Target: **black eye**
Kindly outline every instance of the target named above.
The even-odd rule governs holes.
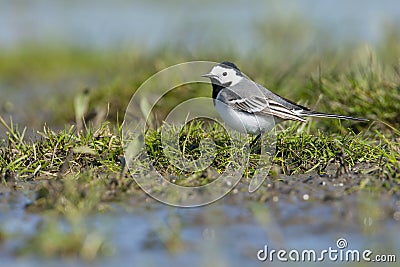
[[[223,76],[227,76],[227,72],[223,72],[222,74]]]

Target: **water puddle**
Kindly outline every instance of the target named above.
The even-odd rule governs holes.
[[[264,263],[257,258],[258,252],[267,246],[269,250],[299,250],[312,249],[318,252],[328,248],[338,249],[338,242],[345,242],[345,249],[371,250],[374,254],[396,254],[400,247],[400,226],[399,222],[400,202],[393,197],[362,192],[340,196],[334,199],[325,198],[320,201],[313,196],[322,189],[315,185],[303,190],[300,186],[295,190],[302,191],[300,195],[293,192],[279,195],[274,192],[270,201],[262,202],[256,199],[266,193],[261,193],[252,199],[246,196],[244,192],[235,191],[219,201],[205,207],[193,208],[177,208],[164,205],[149,198],[130,197],[124,201],[109,203],[109,207],[106,211],[88,216],[84,221],[87,228],[95,232],[106,241],[108,254],[90,261],[80,259],[44,258],[30,254],[20,256],[16,251],[36,233],[45,215],[28,212],[26,208],[35,199],[29,183],[17,190],[2,186],[0,191],[1,199],[0,208],[1,232],[9,237],[0,243],[2,263],[6,266],[68,266],[72,265],[90,266],[94,263],[98,266],[120,266],[129,263],[130,266],[186,266],[190,265],[203,266],[236,266],[255,266],[271,264],[268,258]],[[300,177],[298,185],[304,185],[304,177]],[[298,262],[300,266],[308,266],[310,263]],[[325,258],[324,263],[335,263]],[[61,217],[58,223],[66,224]],[[279,260],[275,258],[272,263],[278,264]]]

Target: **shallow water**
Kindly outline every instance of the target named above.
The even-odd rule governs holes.
[[[242,0],[206,1],[200,2],[174,1],[166,3],[162,1],[96,1],[96,5],[90,2],[51,1],[11,1],[3,3],[0,12],[0,21],[3,26],[0,30],[0,44],[4,47],[10,47],[27,42],[58,42],[98,48],[120,47],[126,45],[143,45],[153,48],[163,44],[193,46],[200,42],[227,41],[236,45],[239,51],[250,51],[257,38],[257,23],[268,23],[276,20],[281,21],[295,17],[304,18],[323,32],[328,32],[339,45],[345,38],[360,42],[374,42],[383,36],[382,27],[387,23],[399,23],[400,6],[396,0],[387,0],[375,2],[337,0],[333,1],[317,1],[307,0],[300,3],[286,0],[282,1],[267,1],[257,0],[250,3]],[[222,40],[214,40],[222,35]],[[361,6],[363,12],[358,12]]]
[[[324,189],[316,184],[304,187],[304,177],[293,177],[297,193],[277,194],[269,201],[261,202],[249,198],[246,192],[234,191],[224,198],[208,206],[196,208],[177,208],[164,205],[148,198],[143,202],[143,194],[139,199],[133,197],[123,201],[110,204],[110,210],[89,216],[84,220],[87,227],[105,237],[112,253],[90,262],[67,259],[44,259],[34,255],[29,256],[15,256],[15,252],[30,236],[34,234],[42,219],[40,215],[27,212],[25,208],[35,196],[27,185],[23,192],[1,187],[0,217],[2,231],[13,236],[2,243],[0,253],[1,262],[7,266],[92,266],[119,266],[127,264],[131,266],[157,266],[161,264],[168,266],[262,266],[279,263],[276,257],[272,262],[268,259],[264,262],[257,260],[257,252],[266,245],[271,249],[299,250],[314,249],[317,253],[325,249],[338,249],[336,242],[343,237],[347,242],[347,247],[341,250],[357,249],[361,251],[367,249],[376,254],[394,254],[399,257],[398,252],[400,248],[400,225],[399,221],[400,203],[393,197],[361,192],[322,201],[314,198],[312,192],[319,192],[322,196]],[[296,266],[309,266],[309,263],[299,262]],[[330,265],[335,263],[326,258],[324,262]],[[277,191],[286,190],[285,186]],[[60,217],[60,224],[65,223]],[[306,195],[311,196],[307,201]]]

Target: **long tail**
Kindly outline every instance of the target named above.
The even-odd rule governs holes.
[[[303,110],[299,112],[299,115],[310,117],[314,117],[329,118],[333,118],[350,120],[361,121],[369,121],[369,120],[365,118],[361,118],[348,116],[333,114],[324,113],[311,111]]]

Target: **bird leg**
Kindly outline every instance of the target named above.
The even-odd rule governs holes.
[[[258,134],[251,143],[250,145],[250,149],[252,150],[256,147],[255,146],[259,140],[261,136],[261,134]]]

